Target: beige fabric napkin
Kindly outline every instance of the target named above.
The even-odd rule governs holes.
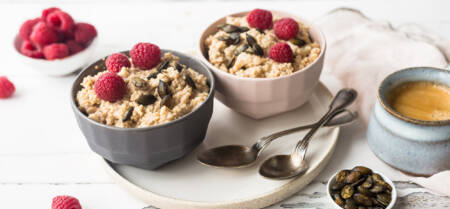
[[[356,103],[356,107],[362,116],[363,121],[366,125],[376,98],[378,85],[388,74],[404,68],[418,66],[427,66],[443,68],[447,65],[447,60],[450,56],[450,42],[438,38],[424,32],[418,25],[407,25],[397,28],[392,27],[388,22],[373,21],[356,10],[344,8],[334,10],[316,21],[325,34],[327,42],[327,53],[325,59],[325,64],[321,79],[334,93],[342,87],[351,87],[357,89],[359,93],[359,97]],[[445,171],[428,178],[422,178],[410,177],[410,181],[414,182],[438,194],[450,196],[450,171]]]

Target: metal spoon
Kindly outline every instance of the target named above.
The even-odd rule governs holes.
[[[213,148],[205,151],[199,154],[197,158],[201,163],[212,166],[219,167],[243,167],[248,166],[255,162],[262,151],[264,149],[274,140],[282,136],[298,131],[312,128],[316,124],[310,124],[282,131],[263,137],[250,147],[242,145],[229,145]],[[325,124],[327,126],[334,126],[343,125],[352,122],[359,115],[355,112],[353,112],[346,110],[341,113],[337,115]]]
[[[343,111],[345,111],[344,108],[351,104],[355,100],[357,96],[357,92],[352,89],[341,89],[337,94],[330,105],[329,109],[325,115],[316,123],[314,125],[301,141],[299,141],[294,149],[290,155],[279,155],[273,156],[266,160],[261,166],[259,170],[260,175],[268,178],[275,179],[285,179],[294,177],[303,173],[309,168],[308,164],[305,159],[306,154],[309,143],[313,135],[317,130],[328,122],[334,115],[338,114]]]

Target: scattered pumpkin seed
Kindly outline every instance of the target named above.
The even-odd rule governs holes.
[[[228,62],[227,67],[227,68],[231,68],[235,63],[236,60],[236,56],[232,56],[234,57]]]
[[[153,104],[157,99],[156,98],[156,97],[151,94],[144,94],[140,96],[136,101],[138,104],[146,106],[149,105]]]
[[[134,107],[129,107],[127,110],[123,119],[122,122],[125,122],[131,119],[134,109]]]
[[[304,46],[306,43],[304,40],[296,38],[292,38],[294,39],[290,39],[289,42],[291,42],[291,43],[300,47]]]
[[[156,78],[159,73],[160,72],[154,72],[156,73],[151,73],[151,74],[147,76],[148,81],[149,80],[153,78]]]
[[[225,32],[229,33],[238,32],[245,32],[249,30],[249,28],[247,27],[242,27],[234,25],[228,24],[220,24],[222,25],[218,25],[217,27]]]
[[[188,85],[191,86],[192,89],[196,89],[196,87],[195,83],[192,79],[187,73],[185,76],[185,80]]]
[[[159,65],[158,69],[156,70],[159,72],[160,72],[165,69],[169,66],[170,60],[167,60],[165,61]]]
[[[241,53],[246,51],[249,47],[249,46],[248,44],[244,44],[240,46],[234,50],[234,55],[237,56]]]
[[[247,42],[250,46],[252,46],[257,43],[256,39],[252,36],[250,34],[246,34],[246,38]]]
[[[158,93],[160,97],[161,98],[162,98],[170,93],[169,92],[169,91],[167,83],[161,80],[159,80],[158,89]]]
[[[143,88],[147,87],[147,82],[144,80],[138,77],[134,77],[132,80],[133,85],[137,88],[139,89],[143,89]]]
[[[181,64],[180,63],[176,63],[175,67],[178,72],[181,72],[183,70],[184,66]]]
[[[163,105],[167,107],[169,107],[171,96],[170,93],[169,95],[165,95],[161,100],[160,104],[161,106]]]

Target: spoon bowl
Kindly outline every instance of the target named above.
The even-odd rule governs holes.
[[[241,145],[228,145],[224,146],[218,147],[207,150],[199,155],[198,156],[198,160],[202,163],[206,165],[214,166],[219,167],[243,167],[248,165],[256,161],[257,157],[257,153],[252,151],[249,147]]]
[[[286,179],[291,178],[304,172],[309,168],[308,164],[304,161],[296,161],[289,155],[277,155],[271,157],[264,162],[261,166],[259,171],[262,176],[267,178],[274,179]]]

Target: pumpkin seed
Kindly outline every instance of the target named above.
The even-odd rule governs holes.
[[[131,119],[134,109],[134,107],[129,107],[126,112],[124,118],[123,117],[122,122],[125,122]]]
[[[170,93],[169,92],[169,91],[167,83],[161,80],[159,80],[158,89],[158,93],[160,97],[161,98],[162,98]]]
[[[136,101],[137,103],[145,106],[153,104],[157,99],[156,98],[156,97],[151,94],[144,94],[140,96]]]
[[[163,106],[163,105],[167,107],[169,107],[171,96],[170,94],[165,96],[161,99],[160,105]]]
[[[264,55],[264,51],[263,51],[262,47],[257,44],[256,44],[252,46],[252,49],[253,53],[259,56],[263,56]]]
[[[349,171],[347,170],[344,170],[340,171],[340,172],[336,174],[335,178],[336,182],[340,183],[344,183],[346,177],[349,173]]]
[[[348,199],[352,197],[354,193],[355,192],[353,187],[349,185],[347,185],[343,187],[341,191],[341,197],[345,199]]]
[[[229,24],[222,24],[224,25],[220,25],[217,27],[228,33],[237,32],[238,32],[240,31],[240,27],[238,26],[233,25]]]
[[[391,196],[387,194],[377,194],[376,196],[376,200],[384,206],[386,206],[384,207],[388,206],[391,201]]]
[[[369,189],[364,187],[361,185],[357,187],[357,190],[358,192],[367,196],[373,196],[373,193],[369,191]]]
[[[143,89],[143,88],[147,87],[147,82],[144,80],[138,77],[134,77],[132,80],[133,85],[137,88],[139,89]]]
[[[337,193],[336,192],[333,196],[334,202],[340,206],[341,206],[341,207],[345,205],[344,199],[342,199],[340,195]]]
[[[351,171],[350,174],[349,173],[345,179],[345,183],[350,184],[352,184],[358,181],[362,176],[360,172],[358,171]]]
[[[362,187],[367,188],[367,189],[371,188],[373,184],[373,180],[371,176],[368,176],[364,182],[363,181]]]
[[[183,70],[184,66],[181,64],[180,63],[176,63],[175,67],[178,72],[181,72]]]
[[[362,194],[358,193],[357,193],[355,194],[354,194],[353,198],[358,204],[366,206],[372,206],[373,203],[372,202],[370,198]]]
[[[193,89],[196,89],[196,87],[195,83],[192,79],[187,73],[185,76],[185,80],[188,85]]]
[[[256,39],[252,36],[248,34],[246,34],[246,38],[247,42],[250,46],[252,46],[256,44],[257,44],[257,43]]]
[[[377,184],[373,186],[370,190],[370,192],[375,193],[379,193],[384,191],[385,189],[385,187],[384,186],[380,184]]]
[[[248,44],[244,44],[235,49],[234,54],[236,56],[237,56],[241,53],[245,51],[249,48],[249,45]]]
[[[156,70],[159,72],[160,72],[165,69],[169,66],[170,60],[167,60],[165,61],[159,65],[158,69]]]
[[[331,189],[333,190],[337,190],[342,189],[345,185],[345,183],[343,182],[338,183],[334,177],[331,181],[330,186]]]
[[[235,63],[236,60],[236,56],[232,56],[234,57],[228,62],[227,67],[227,68],[231,68]]]
[[[246,32],[250,29],[248,27],[242,26],[240,28],[240,32]]]
[[[306,43],[305,41],[301,39],[293,38],[294,39],[290,39],[289,42],[291,42],[291,43],[300,47],[304,46]]]
[[[345,204],[344,209],[357,209],[357,206],[355,200],[351,199],[347,199]]]
[[[366,175],[370,175],[372,174],[372,170],[366,167],[362,166],[357,166],[353,168],[352,171],[359,171],[361,174]]]
[[[230,34],[230,38],[232,41],[233,42],[230,44],[235,45],[239,44],[241,39],[240,38],[240,34],[238,33],[232,33]]]
[[[147,76],[148,81],[149,80],[153,78],[156,78],[159,73],[160,72],[154,72],[156,73],[151,73],[151,74]]]

